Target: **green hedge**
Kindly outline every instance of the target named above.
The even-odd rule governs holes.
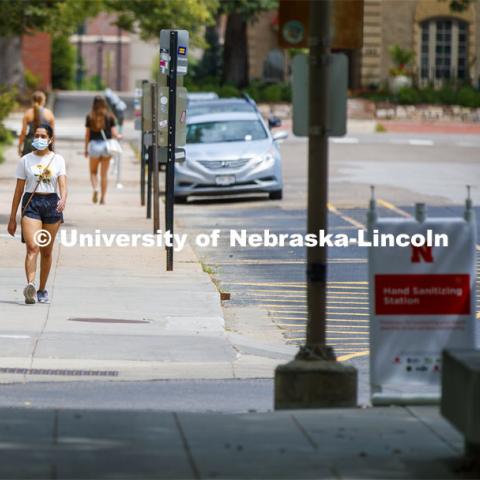
[[[480,92],[472,87],[468,86],[464,86],[457,88],[448,85],[439,89],[435,89],[431,87],[426,87],[421,89],[413,87],[402,88],[397,95],[384,91],[368,92],[360,96],[376,102],[388,102],[403,105],[432,104],[435,105],[454,105],[472,108],[480,108]]]
[[[0,163],[4,161],[3,154],[4,147],[12,142],[12,134],[7,130],[3,124],[3,122],[7,117],[15,105],[16,90],[10,88],[4,87],[0,87]]]

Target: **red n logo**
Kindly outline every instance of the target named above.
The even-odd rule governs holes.
[[[412,250],[411,261],[413,263],[419,263],[423,260],[426,263],[433,263],[432,246],[412,246]]]

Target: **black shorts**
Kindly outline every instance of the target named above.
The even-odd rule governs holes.
[[[27,207],[23,213],[23,216],[34,219],[40,220],[45,224],[54,224],[60,221],[63,223],[63,213],[56,210],[59,198],[56,193],[40,194],[35,193]],[[27,202],[30,197],[31,193],[25,192],[25,193],[22,199],[22,211]]]

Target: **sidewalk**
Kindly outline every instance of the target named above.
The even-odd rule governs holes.
[[[225,331],[219,293],[189,246],[175,254],[175,272],[165,272],[165,249],[152,247],[76,247],[70,248],[56,243],[53,264],[48,286],[51,301],[49,305],[25,305],[22,293],[25,284],[23,266],[25,248],[19,238],[13,239],[5,232],[15,183],[14,174],[17,158],[12,147],[7,153],[7,161],[0,166],[0,189],[3,199],[0,214],[0,245],[2,261],[0,272],[0,382],[96,380],[205,379],[251,377],[271,377],[276,364],[291,358],[290,351],[270,352],[257,345],[249,351],[249,343],[237,347]],[[63,229],[77,228],[80,233],[94,233],[97,228],[103,233],[152,233],[152,222],[145,219],[145,208],[140,206],[138,187],[139,167],[128,144],[123,164],[123,189],[117,190],[111,175],[106,206],[92,204],[87,165],[82,142],[59,140],[56,150],[66,158],[69,195]],[[161,211],[161,228],[164,216]]]
[[[202,479],[206,478],[243,479],[426,479],[478,478],[478,474],[462,470],[462,439],[438,414],[436,409],[431,407],[403,408],[383,408],[277,412],[273,413],[229,415],[210,413],[195,414],[189,413],[146,412],[0,409],[0,440],[6,453],[0,466],[0,478],[125,479]]]

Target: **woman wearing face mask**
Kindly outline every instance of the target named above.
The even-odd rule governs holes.
[[[18,150],[19,156],[25,155],[33,151],[32,145],[34,133],[37,127],[41,124],[49,124],[53,131],[55,122],[54,115],[49,109],[45,107],[46,97],[42,91],[35,91],[32,96],[32,107],[25,112],[23,119],[21,132],[19,137]]]
[[[21,215],[22,239],[26,244],[26,250],[25,268],[27,280],[27,285],[24,290],[25,303],[32,304],[36,302],[43,303],[48,303],[48,293],[46,289],[46,285],[52,262],[52,254],[54,241],[60,225],[63,221],[63,211],[65,207],[67,195],[66,174],[65,162],[62,156],[57,154],[52,150],[53,131],[49,124],[41,124],[35,130],[32,144],[34,151],[22,157],[17,166],[16,173],[17,181],[12,203],[10,219],[8,225],[8,231],[11,236],[15,235],[17,226],[16,217],[18,207],[21,201],[22,207]],[[40,280],[38,292],[35,286],[35,278],[38,253],[41,257],[40,264]],[[42,243],[48,234],[51,239],[46,245]],[[39,230],[49,232],[40,235]]]

